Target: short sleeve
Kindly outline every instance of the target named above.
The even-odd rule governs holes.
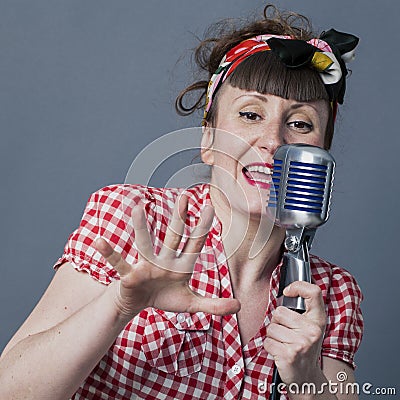
[[[106,239],[129,263],[134,263],[137,258],[137,252],[133,245],[133,229],[130,219],[132,208],[142,197],[140,190],[129,190],[123,185],[115,185],[100,189],[91,195],[87,203],[79,226],[69,237],[64,249],[63,254],[52,267],[56,269],[62,264],[68,262],[77,270],[86,272],[97,281],[104,284],[108,284],[119,278],[117,271],[110,266],[95,248],[94,241],[100,237]]]
[[[327,298],[327,326],[322,348],[322,356],[326,356],[344,361],[354,368],[356,367],[354,360],[354,356],[360,345],[362,339],[364,323],[360,305],[363,298],[362,292],[355,279],[349,272],[336,266],[332,266],[332,272],[330,286]]]

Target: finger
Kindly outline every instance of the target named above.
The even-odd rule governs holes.
[[[289,344],[296,343],[298,336],[298,332],[285,326],[274,323],[270,323],[268,326],[267,331],[267,337],[268,337],[277,341],[277,342]]]
[[[283,306],[278,306],[273,312],[272,319],[271,317],[271,322],[285,326],[290,329],[300,329],[304,324],[304,318],[302,315],[295,311]]]
[[[159,254],[160,257],[167,256],[175,256],[183,235],[185,225],[188,203],[188,196],[184,194],[180,195],[176,202],[171,219],[168,225],[164,241],[163,246]]]
[[[184,247],[182,251],[182,255],[186,258],[188,262],[194,263],[202,249],[204,245],[206,239],[209,233],[213,220],[215,212],[213,206],[206,206],[201,213],[201,217],[200,221],[191,234]]]
[[[317,285],[307,282],[299,281],[295,281],[285,288],[283,292],[284,295],[290,297],[295,297],[300,296],[304,298],[305,302],[306,310],[306,314],[310,316],[316,320],[322,321],[326,319],[326,316],[323,298],[321,289]]]
[[[191,302],[188,312],[202,312],[220,316],[237,313],[240,309],[240,303],[237,299],[231,298],[210,298],[196,295]]]
[[[108,242],[102,238],[98,238],[95,242],[95,247],[100,253],[112,266],[119,274],[122,277],[126,275],[130,272],[132,268],[123,258],[120,253],[116,252]]]
[[[152,240],[148,228],[147,229],[146,216],[142,205],[138,205],[133,208],[132,213],[132,220],[134,229],[135,237],[135,244],[139,253],[139,256],[146,259],[151,261],[154,257],[154,250]]]
[[[267,337],[264,341],[263,345],[265,349],[275,360],[279,356],[277,355],[283,354],[287,345],[284,344],[271,338]]]
[[[267,336],[283,343],[290,344],[308,343],[310,346],[314,343],[319,342],[325,330],[325,322],[318,322],[306,317],[305,314],[301,314],[282,306],[280,306],[275,310],[271,319],[271,322],[267,329]]]

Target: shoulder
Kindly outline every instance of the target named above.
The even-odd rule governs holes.
[[[162,241],[169,220],[172,214],[178,196],[183,192],[189,197],[189,206],[188,212],[197,215],[195,209],[201,209],[201,199],[207,197],[207,188],[203,185],[198,185],[189,189],[177,188],[159,188],[141,185],[123,184],[116,184],[103,187],[95,192],[91,195],[81,222],[81,227],[89,229],[93,233],[97,233],[113,244],[124,248],[125,242],[134,237],[134,233],[131,218],[133,208],[140,204],[144,209],[146,216],[148,227],[151,234]]]
[[[325,334],[322,347],[322,356],[325,356],[343,361],[355,368],[354,355],[359,347],[362,339],[364,326],[364,322],[360,304],[363,299],[363,294],[354,276],[347,270],[329,262],[319,257],[312,255],[310,257],[313,282],[321,287],[323,296],[327,318]]]
[[[117,201],[130,201],[137,202],[141,200],[149,200],[169,198],[174,198],[179,193],[180,189],[174,188],[157,188],[148,186],[131,184],[113,184],[101,188],[91,194],[90,199],[102,203],[107,203]]]
[[[181,188],[160,188],[148,186],[132,184],[113,184],[101,188],[90,195],[89,202],[101,204],[112,204],[115,209],[122,206],[131,207],[141,201],[145,203],[149,202],[157,204],[167,204],[172,208],[177,198],[183,191],[189,198],[190,202],[197,203],[207,196],[208,190],[207,185],[197,185],[187,189]]]
[[[311,270],[314,283],[320,287],[323,293],[326,302],[335,301],[341,301],[344,303],[353,302],[357,307],[363,298],[363,295],[360,287],[356,279],[347,269],[343,268],[314,255],[310,255]]]
[[[167,224],[177,198],[184,189],[180,188],[158,188],[141,185],[116,184],[103,187],[92,193],[87,203],[79,225],[70,235],[64,249],[64,253],[53,266],[57,269],[62,263],[69,262],[74,265],[76,269],[87,271],[96,279],[104,283],[110,283],[117,275],[116,271],[110,267],[96,249],[94,242],[100,236],[109,242],[117,252],[121,253],[128,263],[134,264],[138,256],[135,244],[135,234],[131,217],[133,207],[139,204],[144,205],[148,227],[154,243],[155,250],[160,249],[165,235]],[[199,200],[205,196],[206,190],[203,184],[195,187],[185,190],[190,200],[192,209],[198,208]]]

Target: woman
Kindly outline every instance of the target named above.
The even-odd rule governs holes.
[[[310,31],[304,18],[281,14],[266,7],[264,18],[200,43],[196,58],[209,74],[209,81],[196,82],[181,93],[176,103],[180,113],[190,113],[205,104],[202,160],[212,168],[211,182],[188,189],[159,189],[133,185],[116,185],[103,188],[91,196],[78,229],[71,234],[62,257],[56,262],[57,273],[40,302],[6,347],[0,361],[0,393],[2,398],[78,399],[117,398],[173,399],[178,398],[224,399],[237,398],[264,398],[269,394],[274,362],[287,385],[312,383],[319,389],[336,380],[338,372],[346,372],[348,382],[353,382],[354,354],[361,342],[362,318],[359,306],[362,295],[353,277],[346,271],[316,257],[311,259],[313,283],[297,282],[285,289],[284,295],[305,297],[307,311],[301,315],[276,304],[284,233],[282,229],[265,221],[274,151],[283,143],[304,143],[330,148],[337,104],[343,102],[346,68],[340,56],[354,49],[358,41],[353,36],[327,32],[320,41]],[[320,394],[289,393],[290,398],[356,398],[323,390]],[[183,99],[187,93],[198,90],[201,96],[193,107],[185,107]]]

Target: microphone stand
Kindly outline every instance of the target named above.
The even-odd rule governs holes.
[[[283,292],[284,288],[294,281],[305,281],[311,283],[311,272],[309,258],[309,252],[316,230],[315,228],[311,229],[303,228],[287,228],[286,233],[286,238],[284,244],[286,250],[283,255],[283,262],[281,268],[281,273],[278,294],[278,302],[282,296],[282,305],[287,307],[299,313],[303,313],[306,311],[305,302],[302,297],[289,297],[283,296]],[[270,400],[278,400],[280,396],[279,389],[282,383],[276,364],[274,367],[271,389]]]

